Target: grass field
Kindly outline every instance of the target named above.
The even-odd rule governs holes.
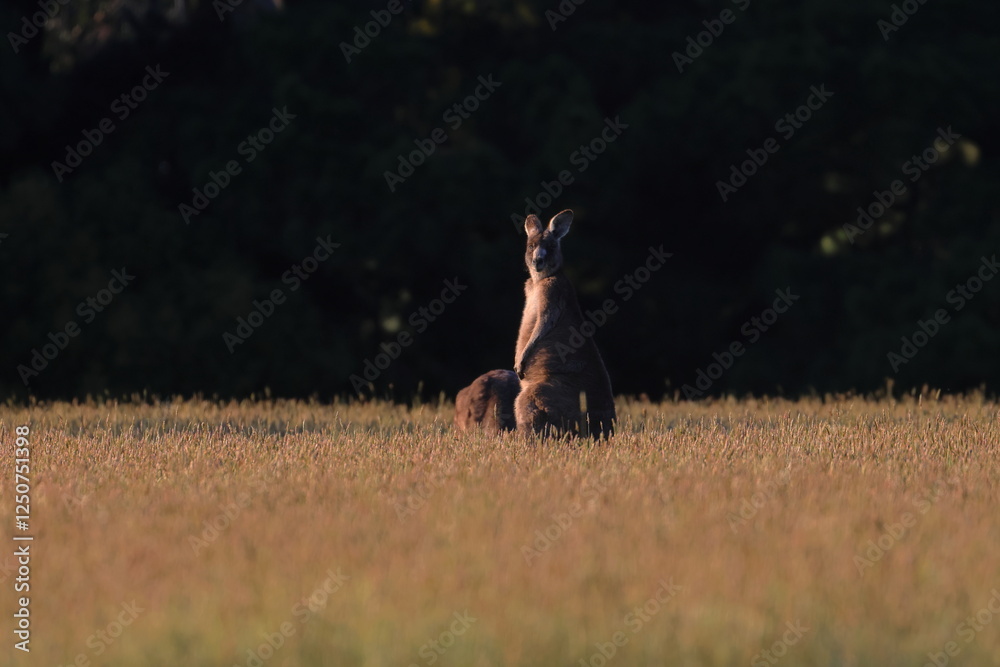
[[[14,545],[14,427],[31,425],[31,654],[14,650],[14,546],[0,552],[5,638],[0,663],[37,665],[194,666],[629,665],[1000,665],[1000,408],[976,395],[962,398],[759,400],[656,404],[620,400],[618,435],[608,444],[533,443],[520,437],[454,433],[451,405],[321,404],[302,402],[56,404],[0,408],[3,478],[3,540]]]

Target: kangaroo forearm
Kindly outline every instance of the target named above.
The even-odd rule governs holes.
[[[533,351],[537,344],[538,339],[534,336],[525,342],[524,346],[519,349],[517,357],[521,360],[522,364],[529,358],[532,351]]]
[[[540,340],[550,331],[554,328],[559,318],[562,309],[561,304],[557,305],[553,304],[537,322],[529,338],[520,352],[519,356],[521,360],[522,364],[528,359],[537,346]]]

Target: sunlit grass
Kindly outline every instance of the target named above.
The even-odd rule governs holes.
[[[451,406],[272,402],[45,405],[0,410],[5,541],[13,544],[13,427],[30,423],[33,458],[32,664],[68,665],[81,654],[93,665],[246,665],[268,637],[280,647],[262,664],[279,665],[525,665],[578,665],[623,639],[609,665],[751,665],[798,621],[808,629],[793,645],[778,646],[786,665],[922,665],[953,640],[960,651],[953,664],[1000,664],[1000,616],[969,637],[958,626],[985,606],[1000,583],[1000,427],[997,404],[972,396],[936,400],[761,400],[678,403],[619,402],[620,431],[610,444],[533,443],[515,435],[455,434]],[[134,601],[143,611],[108,644],[94,633],[111,630],[123,604]],[[28,664],[12,647],[13,595],[4,595],[4,654]],[[671,581],[678,589],[662,603],[649,603]],[[340,572],[348,578],[339,587],[327,582]],[[891,536],[909,513],[904,534]],[[884,553],[869,551],[882,538]]]

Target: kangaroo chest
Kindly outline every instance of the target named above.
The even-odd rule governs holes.
[[[537,285],[527,290],[525,307],[525,312],[533,321],[538,319],[539,315],[541,314],[544,300],[541,293],[542,291]]]

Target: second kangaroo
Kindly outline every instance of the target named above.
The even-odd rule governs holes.
[[[540,433],[579,433],[585,428],[590,435],[609,437],[613,432],[615,410],[610,380],[602,359],[592,337],[587,337],[582,347],[571,346],[572,327],[578,332],[584,320],[573,286],[562,270],[563,262],[560,240],[569,232],[574,212],[567,210],[554,216],[546,229],[536,215],[530,215],[524,220],[527,240],[525,260],[530,276],[525,285],[526,300],[516,348],[514,371],[522,380],[520,392],[515,401],[515,416],[519,430]],[[581,411],[581,393],[585,394],[586,414]]]

